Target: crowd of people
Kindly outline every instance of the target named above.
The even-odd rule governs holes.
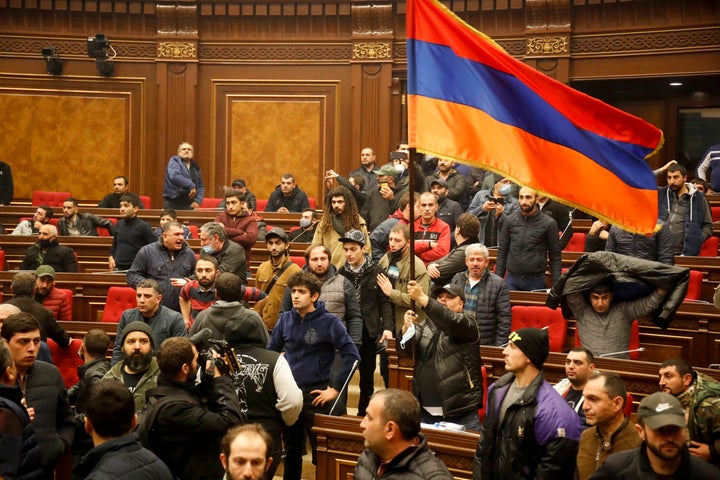
[[[61,456],[71,453],[75,478],[221,479],[272,478],[282,464],[284,479],[300,479],[306,447],[316,461],[315,414],[348,414],[347,382],[358,369],[360,390],[357,405],[366,449],[358,459],[356,478],[451,478],[448,469],[429,449],[420,424],[445,425],[480,432],[473,478],[720,478],[720,383],[696,370],[682,358],[661,363],[658,392],[642,399],[634,424],[628,414],[626,388],[618,374],[594,369],[596,356],[627,357],[632,320],[648,315],[665,327],[682,300],[688,270],[672,266],[675,255],[695,255],[713,230],[709,204],[680,164],[665,165],[668,186],[657,189],[660,215],[655,236],[632,235],[598,220],[588,234],[597,250],[562,274],[561,252],[572,234],[572,209],[499,175],[428,157],[413,159],[406,145],[400,144],[382,167],[373,148],[362,148],[359,167],[346,176],[326,171],[323,216],[313,209],[291,173],[283,174],[264,211],[300,213],[297,229],[265,228],[255,197],[242,178],[233,181],[214,220],[199,227],[200,253],[186,243],[190,230],[177,220],[177,210],[200,208],[206,190],[191,144],[181,143],[167,167],[159,229],[137,217],[143,203],[121,176],[98,206],[120,209],[117,223],[80,210],[76,198],[66,199],[56,228],[51,207],[38,206],[32,219],[21,222],[12,233],[37,236],[12,281],[13,298],[0,306],[0,409],[1,439],[7,450],[0,453],[0,475],[4,478],[51,478]],[[67,349],[71,339],[57,321],[68,320],[68,298],[54,287],[55,273],[79,271],[73,251],[60,243],[64,235],[95,235],[104,227],[113,238],[107,268],[125,274],[127,284],[135,289],[137,306],[123,311],[113,343],[103,330],[89,330],[82,341],[78,383],[67,390],[48,350],[47,338]],[[565,379],[553,386],[542,377],[549,350],[548,331],[534,328],[511,329],[510,290],[548,291],[548,304],[576,317],[580,344],[567,354]],[[395,337],[398,355],[414,358],[412,393],[390,388],[386,344]],[[489,386],[483,384],[479,344],[502,348],[506,373]],[[268,256],[250,278],[250,248],[264,240]],[[290,244],[307,243],[304,267],[290,259]],[[374,379],[378,359],[385,388],[376,391]],[[487,247],[498,247],[494,271]]]

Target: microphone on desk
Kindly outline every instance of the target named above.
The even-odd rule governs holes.
[[[349,382],[354,374],[359,364],[359,360],[355,360],[353,364],[350,372],[345,381],[343,386],[340,391],[328,414],[328,415],[332,415],[333,412],[342,396],[343,392],[347,389]]]
[[[638,347],[640,348],[634,349],[607,353],[599,355],[598,358],[605,358],[628,353],[641,352],[645,350],[645,348],[643,347]]]

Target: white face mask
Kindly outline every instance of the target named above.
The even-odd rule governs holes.
[[[405,167],[404,164],[400,163],[398,163],[395,167],[396,171],[400,174],[401,174],[405,171]]]
[[[303,218],[301,218],[299,223],[301,228],[306,228],[311,225],[311,219]]]
[[[512,186],[509,184],[504,184],[500,186],[498,191],[501,195],[506,196],[510,194],[512,189]]]

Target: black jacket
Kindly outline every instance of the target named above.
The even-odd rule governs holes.
[[[103,357],[100,357],[77,367],[79,381],[68,389],[68,395],[70,403],[75,406],[76,413],[84,413],[86,409],[86,401],[90,386],[100,381],[110,369],[110,361]]]
[[[38,243],[27,248],[27,250],[19,270],[35,270],[41,265],[49,265],[53,267],[56,272],[78,272],[78,268],[74,252],[71,248],[59,244],[55,239],[50,245],[43,257],[42,251]]]
[[[394,309],[389,297],[382,292],[377,283],[377,274],[385,272],[376,264],[371,262],[370,256],[366,255],[366,262],[360,271],[356,273],[349,269],[347,264],[338,272],[350,281],[354,289],[355,295],[358,300],[362,316],[364,329],[366,329],[370,338],[377,339],[384,329],[394,332]]]
[[[70,344],[70,338],[66,331],[57,322],[54,318],[51,311],[44,307],[29,296],[22,295],[14,297],[6,302],[17,307],[23,312],[30,313],[37,320],[40,325],[41,340],[46,342],[48,337],[54,340],[60,347],[65,348]]]
[[[167,466],[152,452],[142,447],[136,434],[131,434],[109,440],[94,448],[84,456],[81,462],[74,467],[73,472],[77,477],[98,480],[173,480],[173,476]]]
[[[442,403],[444,417],[455,417],[480,408],[483,404],[483,386],[481,374],[481,358],[478,344],[479,336],[478,328],[473,319],[464,313],[454,313],[434,299],[429,299],[428,305],[424,309],[426,317],[416,328],[415,341],[406,343],[403,349],[398,341],[399,354],[410,353],[414,344],[415,350],[413,393],[423,405],[420,379],[425,375],[423,371],[432,364],[436,373],[437,387]]]
[[[21,406],[22,393],[19,387],[12,387],[0,384],[0,422],[3,427],[0,433],[0,444],[2,448],[0,455],[0,477],[8,479],[21,480],[37,480],[43,478],[43,471],[40,466],[41,456],[34,427],[30,421],[26,409]]]
[[[383,474],[377,477],[377,472],[382,461],[371,451],[367,448],[359,458],[354,473],[354,478],[358,480],[390,479],[397,480],[452,480],[453,476],[449,472],[446,467],[432,452],[427,445],[427,441],[423,434],[418,434],[419,444],[406,450],[398,455],[385,465]]]
[[[309,202],[306,193],[303,191],[296,185],[293,191],[289,197],[286,197],[281,190],[280,186],[278,185],[269,197],[268,202],[264,211],[267,212],[274,212],[283,207],[287,208],[290,212],[301,212],[309,207]]]
[[[111,221],[89,213],[77,213],[76,226],[81,235],[86,236],[98,236],[97,227],[103,227],[107,229],[112,237],[115,233],[115,226]],[[66,236],[70,234],[68,228],[68,219],[64,217],[58,221],[58,231],[61,236]]]
[[[558,280],[553,286],[546,300],[546,305],[554,309],[561,304],[563,310],[563,314],[567,319],[573,316],[564,298],[568,293],[587,291],[602,281],[611,280],[620,286],[624,283],[642,281],[656,288],[666,289],[668,293],[661,305],[652,314],[652,321],[661,328],[667,328],[686,295],[689,281],[689,269],[667,265],[657,262],[649,261],[605,251],[599,251],[582,255]]]
[[[642,480],[659,478],[651,468],[647,455],[645,442],[637,449],[627,450],[609,456],[603,464],[590,478],[594,480]],[[683,448],[681,465],[671,478],[679,480],[717,480],[720,476],[716,467],[689,454],[687,448]]]
[[[165,402],[158,412],[156,419],[152,426],[145,425],[149,430],[150,444],[146,445],[170,468],[175,477],[184,480],[216,480],[223,477],[223,469],[219,460],[220,442],[227,430],[243,421],[239,400],[229,377],[219,377],[212,380],[209,393],[208,408],[203,404],[197,390],[191,384],[168,380],[162,374],[157,381],[159,386],[146,392],[147,403]]]
[[[616,226],[612,226],[609,231],[609,235],[606,242],[605,250],[638,258],[660,262],[669,265],[674,265],[674,251],[672,243],[672,235],[667,224],[662,224],[661,228],[651,236],[640,234],[636,234],[623,230]]]

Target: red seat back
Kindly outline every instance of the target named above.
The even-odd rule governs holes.
[[[108,229],[104,227],[96,227],[99,236],[106,237],[110,237],[111,235]],[[112,225],[117,225],[117,219],[115,218],[109,217],[106,219],[110,221],[114,224]]]
[[[309,207],[314,210],[315,208],[316,210],[316,199],[312,197],[308,197],[308,199]]]
[[[487,402],[488,391],[487,370],[484,364],[481,368],[481,374],[483,385],[483,403],[482,407],[478,409],[478,416],[481,423],[483,423],[486,410]]]
[[[67,349],[60,348],[57,343],[48,337],[47,342],[51,352],[53,362],[60,372],[63,378],[66,388],[68,388],[79,381],[77,370],[78,366],[82,365],[83,361],[78,355],[78,351],[83,341],[79,339],[72,339],[70,344]]]
[[[200,208],[207,209],[217,209],[218,206],[223,199],[221,198],[217,198],[205,197],[202,202],[200,206]]]
[[[145,209],[149,209],[152,208],[151,205],[151,198],[150,196],[146,196],[140,195],[139,197],[142,202]]]
[[[703,273],[698,270],[690,270],[690,276],[687,293],[684,300],[702,300],[702,295]]]
[[[521,306],[517,305],[512,307],[511,312],[511,330],[515,331],[521,328],[541,328],[548,327],[550,351],[557,352],[563,352],[567,334],[567,320],[563,317],[561,309],[551,309],[545,306]]]
[[[639,321],[636,319],[632,321],[630,339],[628,350],[636,350],[640,348],[640,338]],[[634,351],[629,354],[630,360],[638,360],[640,356],[640,351]],[[579,336],[576,331],[574,343],[576,347],[582,346]]]
[[[0,250],[0,270],[6,270],[6,263],[5,252],[4,250]]]
[[[190,224],[186,226],[189,228],[189,229],[193,239],[199,239],[199,226]]]
[[[572,236],[565,248],[564,251],[581,252],[585,252],[585,246],[586,236],[584,233],[574,232]]]
[[[711,209],[712,221],[715,222],[720,222],[720,206],[712,206]]]
[[[633,406],[633,402],[634,400],[632,395],[628,392],[626,395],[626,401],[624,411],[625,416],[629,418],[631,417]]]
[[[101,322],[118,323],[122,314],[125,310],[137,307],[136,295],[136,291],[131,287],[114,286],[109,288],[107,296],[107,300],[103,312]]]
[[[705,257],[714,257],[718,256],[718,249],[720,242],[720,238],[713,235],[706,240],[701,246],[700,253],[699,251],[698,256]]]
[[[256,199],[256,211],[265,211],[268,201],[268,199]]]
[[[304,256],[290,256],[291,261],[302,268],[306,265],[306,261]]]
[[[52,207],[62,207],[64,200],[72,196],[71,192],[43,191],[34,191],[32,196],[31,205],[34,206],[46,205]]]

